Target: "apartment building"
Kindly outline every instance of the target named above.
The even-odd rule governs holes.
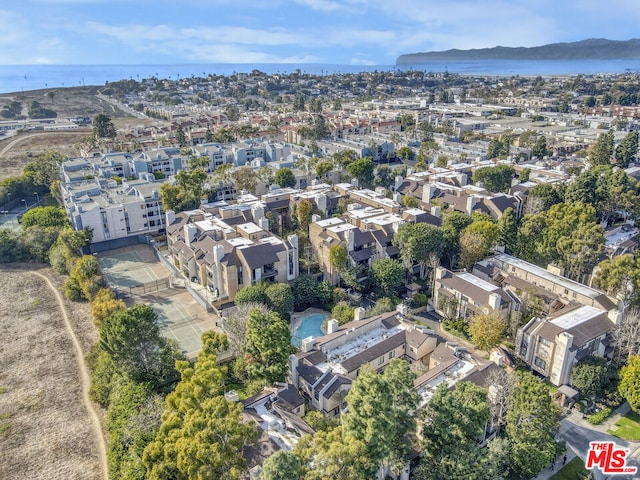
[[[410,363],[425,362],[428,356],[436,347],[437,339],[431,332],[406,320],[406,310],[399,312],[391,312],[368,318],[361,318],[364,309],[356,310],[355,320],[339,327],[337,320],[332,319],[328,322],[327,335],[317,338],[311,337],[302,341],[302,352],[289,356],[291,382],[314,409],[321,411],[326,416],[339,416],[345,405],[345,398],[360,369],[366,365],[379,372],[383,371],[392,359],[403,359]]]
[[[242,288],[262,281],[284,283],[295,279],[299,275],[298,254],[298,239],[296,235],[291,235],[285,240],[270,233],[268,229],[268,221],[264,215],[264,210],[260,204],[227,206],[225,202],[221,202],[217,205],[209,205],[208,212],[201,209],[175,214],[171,211],[167,212],[167,237],[168,249],[175,264],[187,277],[208,288],[212,295],[214,303],[233,301],[238,291]]]
[[[72,228],[77,230],[92,229],[92,243],[145,234],[152,235],[164,233],[165,227],[164,214],[159,194],[160,184],[143,180],[123,181],[121,185],[112,180],[102,179],[93,179],[85,181],[62,184],[61,191],[63,200]]]

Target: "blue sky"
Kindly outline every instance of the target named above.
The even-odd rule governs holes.
[[[142,64],[203,63],[323,63],[365,65],[392,65],[399,54],[454,48],[477,48],[497,46],[528,46],[598,37],[623,40],[640,36],[640,7],[636,0],[275,0],[4,0],[0,5],[0,64]]]

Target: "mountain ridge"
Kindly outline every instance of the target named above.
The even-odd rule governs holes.
[[[499,46],[488,48],[463,50],[459,49],[452,49],[444,51],[435,51],[405,54],[399,56],[396,60],[396,65],[407,65],[424,63],[430,61],[501,60],[590,60],[635,59],[640,58],[640,39],[636,38],[624,41],[610,40],[602,38],[593,38],[574,42],[565,42],[548,44],[534,47],[509,47]]]

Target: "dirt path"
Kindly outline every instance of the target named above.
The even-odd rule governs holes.
[[[104,480],[108,480],[108,464],[105,444],[99,417],[89,397],[89,390],[91,383],[91,378],[85,364],[81,346],[72,327],[62,298],[60,294],[48,277],[38,272],[31,271],[30,273],[43,279],[54,294],[57,300],[64,321],[65,327],[74,345],[76,361],[80,375],[82,384],[83,402],[90,416],[96,442],[100,457],[102,469],[102,476]]]

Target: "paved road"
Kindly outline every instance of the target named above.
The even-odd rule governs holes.
[[[569,449],[567,462],[577,455],[584,460],[586,458],[590,441],[613,441],[620,447],[627,448],[631,451],[626,466],[638,466],[638,475],[604,475],[599,469],[594,469],[595,480],[619,480],[640,479],[640,442],[629,442],[605,433],[607,429],[621,414],[614,414],[605,424],[595,427],[584,420],[579,412],[575,411],[561,420],[559,432],[556,437],[559,440],[565,440]],[[556,470],[546,469],[537,476],[535,480],[545,480],[551,477],[563,465],[556,465]],[[624,413],[628,410],[622,406],[618,411]]]

